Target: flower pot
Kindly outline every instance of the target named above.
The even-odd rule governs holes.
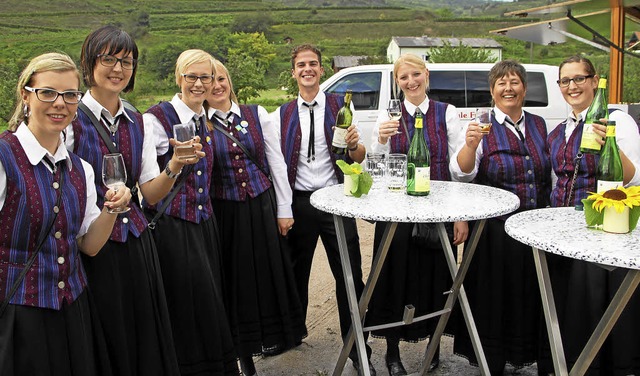
[[[344,179],[344,194],[348,196],[352,196],[352,195],[351,191],[356,189],[356,184],[353,179],[349,176],[347,174]]]
[[[611,233],[627,233],[630,231],[629,224],[629,208],[625,206],[621,213],[616,211],[614,207],[608,207],[604,209],[603,226],[603,231]]]

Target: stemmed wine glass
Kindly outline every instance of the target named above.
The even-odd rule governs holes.
[[[398,99],[390,99],[389,102],[387,110],[389,118],[396,121],[400,120],[400,119],[402,115],[401,105],[401,101]]]
[[[127,178],[127,173],[122,154],[118,153],[111,153],[103,155],[102,174],[103,183],[110,189],[112,189],[116,192],[125,185]],[[107,209],[109,213],[124,213],[130,210],[129,206],[122,208]]]

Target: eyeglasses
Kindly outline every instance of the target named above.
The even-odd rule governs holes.
[[[35,92],[37,99],[43,102],[51,103],[57,100],[58,96],[62,96],[64,102],[68,104],[78,104],[83,96],[83,93],[79,91],[68,91],[60,92],[55,90],[43,88],[34,88],[26,86],[25,85],[24,89],[30,92]]]
[[[596,75],[587,75],[585,76],[577,76],[573,78],[563,78],[557,81],[558,85],[561,87],[568,87],[572,81],[577,85],[581,85],[585,83],[588,78],[592,78]]]
[[[132,70],[135,66],[138,60],[131,58],[127,57],[123,58],[118,58],[112,55],[106,54],[100,54],[96,56],[100,59],[100,63],[104,66],[111,67],[115,66],[119,61],[123,69]]]
[[[184,73],[180,76],[184,77],[185,81],[189,83],[195,83],[199,78],[202,84],[208,84],[212,82],[214,77],[211,75],[203,75],[199,76],[194,74],[184,74]]]

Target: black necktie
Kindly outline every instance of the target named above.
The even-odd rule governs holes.
[[[46,156],[45,155],[42,159],[43,162],[48,166],[52,173],[56,174],[58,164],[57,163],[55,164]]]
[[[523,143],[524,141],[524,136],[519,128],[519,127],[522,122],[523,118],[522,118],[517,122],[514,124],[512,120],[508,118],[505,118],[505,122],[510,124],[513,126],[517,133],[519,138]]]
[[[229,111],[229,112],[225,114],[224,112],[220,111],[216,111],[214,115],[217,119],[219,119],[222,123],[228,127],[232,125],[231,117],[233,116],[233,112]]]
[[[308,145],[307,162],[310,164],[311,160],[315,160],[315,150],[314,119],[314,112],[313,108],[318,103],[315,101],[311,103],[303,102],[303,105],[309,108],[310,120],[310,132]]]

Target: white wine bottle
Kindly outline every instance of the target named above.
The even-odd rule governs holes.
[[[606,93],[606,88],[607,82],[606,78],[600,78],[597,91],[593,101],[587,111],[583,127],[583,130],[580,147],[580,152],[592,153],[596,154],[600,153],[601,146],[597,141],[598,136],[593,129],[593,122],[599,123],[602,118],[608,119],[608,107]]]
[[[352,124],[353,115],[350,106],[352,94],[352,90],[347,90],[344,100],[344,104],[337,114],[331,150],[334,154],[345,154],[347,150],[346,136],[348,127]]]
[[[597,193],[602,193],[610,189],[613,189],[623,185],[623,171],[622,164],[617,145],[615,129],[616,125],[615,121],[608,121],[607,123],[606,140],[598,164],[596,172],[597,186]]]
[[[406,191],[408,195],[421,196],[427,196],[430,192],[430,153],[423,134],[423,115],[418,107],[415,119],[415,131],[411,141],[407,157],[407,187]]]

